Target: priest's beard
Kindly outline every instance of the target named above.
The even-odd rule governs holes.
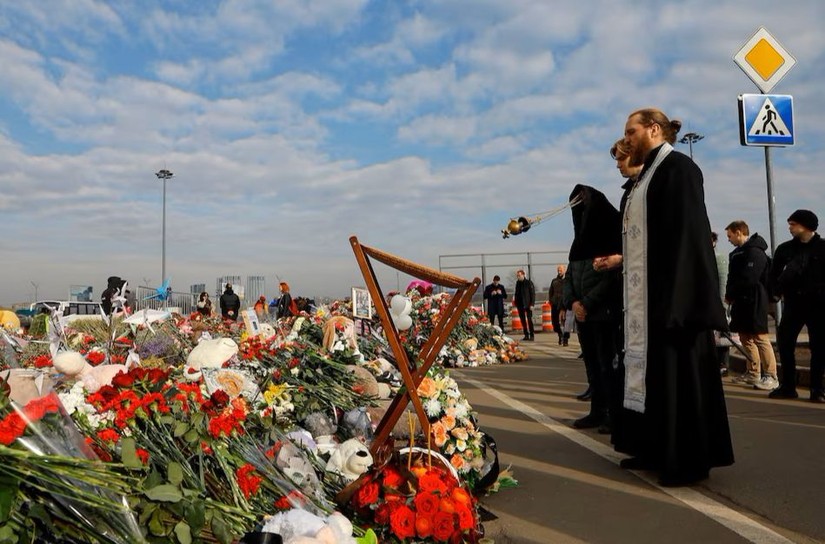
[[[629,160],[629,167],[638,167],[643,166],[648,153],[657,145],[650,136],[649,134],[645,133],[639,137],[637,144],[632,147],[632,151]]]

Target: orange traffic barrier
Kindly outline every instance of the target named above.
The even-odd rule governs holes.
[[[554,328],[552,322],[552,311],[551,313],[552,305],[548,302],[542,303],[542,330],[545,332],[553,332]]]
[[[515,306],[513,306],[510,313],[511,321],[511,327],[512,331],[523,331],[523,326],[519,317],[518,310]]]

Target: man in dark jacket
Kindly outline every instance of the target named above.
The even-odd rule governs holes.
[[[565,274],[566,270],[564,265],[558,265],[557,270],[557,276],[552,280],[549,288],[548,299],[551,305],[551,316],[553,328],[558,336],[558,345],[568,346],[570,332],[563,330],[563,324],[560,320],[560,314],[563,309]]]
[[[227,283],[224,292],[221,296],[219,302],[222,315],[223,318],[228,320],[235,321],[237,320],[240,307],[240,299],[233,291],[231,283]]]
[[[491,284],[485,287],[483,297],[487,302],[487,312],[491,324],[495,324],[496,317],[498,317],[500,329],[504,330],[503,320],[505,313],[504,301],[506,300],[507,294],[504,286],[500,284],[500,277],[495,275]]]
[[[810,210],[797,210],[788,218],[789,230],[793,239],[777,246],[771,271],[773,293],[784,301],[782,319],[777,331],[777,340],[782,368],[781,386],[770,393],[770,398],[797,398],[795,350],[798,336],[803,326],[807,326],[811,354],[810,373],[810,401],[825,404],[825,392],[823,388],[823,373],[825,369],[825,352],[823,344],[825,340],[825,313],[823,309],[825,302],[825,243],[815,231],[818,227],[818,217]]]
[[[725,301],[731,305],[730,330],[739,333],[743,349],[748,353],[747,371],[743,381],[747,384],[761,390],[772,390],[779,386],[776,370],[776,358],[768,335],[769,275],[769,259],[765,252],[768,246],[765,240],[756,233],[750,237],[747,222],[739,220],[731,222],[726,228],[727,239],[736,247],[729,255],[728,274],[725,289]]]
[[[619,330],[621,315],[621,278],[619,269],[595,271],[592,258],[597,255],[612,254],[621,250],[619,213],[601,192],[589,186],[577,185],[570,196],[571,200],[579,197],[582,202],[571,210],[575,235],[569,254],[570,262],[565,279],[563,303],[566,310],[574,313],[591,395],[590,413],[572,424],[577,428],[599,427],[601,433],[611,432],[610,414],[618,409],[616,365],[617,351],[616,336]]]
[[[525,276],[524,270],[517,270],[517,280],[515,288],[515,305],[518,311],[519,317],[523,327],[525,341],[534,341],[534,328],[532,311],[532,307],[535,303],[535,290],[533,282]]]

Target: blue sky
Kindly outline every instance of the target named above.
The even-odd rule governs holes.
[[[742,219],[769,238],[763,150],[739,146],[736,95],[758,90],[731,59],[759,26],[765,26],[799,62],[772,92],[794,95],[796,146],[773,150],[778,242],[788,238],[784,218],[801,206],[825,216],[822,177],[825,166],[825,32],[825,5],[819,1],[598,1],[488,0],[392,1],[337,0],[114,2],[45,0],[0,3],[0,60],[4,71],[0,94],[0,206],[4,227],[0,242],[4,274],[0,289],[0,305],[29,300],[36,282],[40,297],[65,297],[69,284],[94,284],[99,294],[108,275],[161,283],[161,186],[153,173],[164,167],[174,172],[167,194],[167,272],[177,290],[224,275],[265,275],[273,295],[276,274],[290,282],[298,294],[345,297],[350,286],[362,284],[347,239],[353,233],[366,243],[437,268],[439,254],[566,250],[572,238],[569,213],[550,220],[524,235],[502,241],[499,231],[511,217],[562,205],[576,183],[593,184],[617,203],[621,181],[606,151],[620,134],[629,111],[655,105],[706,138],[694,146],[695,161],[703,168],[710,221],[720,233],[731,220]],[[549,283],[549,268],[535,280]]]

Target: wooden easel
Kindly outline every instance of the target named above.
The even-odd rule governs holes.
[[[430,430],[429,422],[416,390],[467,307],[481,281],[478,277],[468,281],[457,276],[432,269],[371,247],[361,245],[356,236],[351,236],[350,240],[355,256],[371,296],[384,331],[399,368],[405,386],[395,397],[377,427],[370,451],[374,456],[389,439],[392,430],[406,408],[407,403],[412,402],[424,435],[428,437]],[[374,259],[393,269],[440,286],[457,289],[419,354],[420,366],[410,361],[399,338],[399,334],[390,316],[387,302],[379,285],[370,259]]]

